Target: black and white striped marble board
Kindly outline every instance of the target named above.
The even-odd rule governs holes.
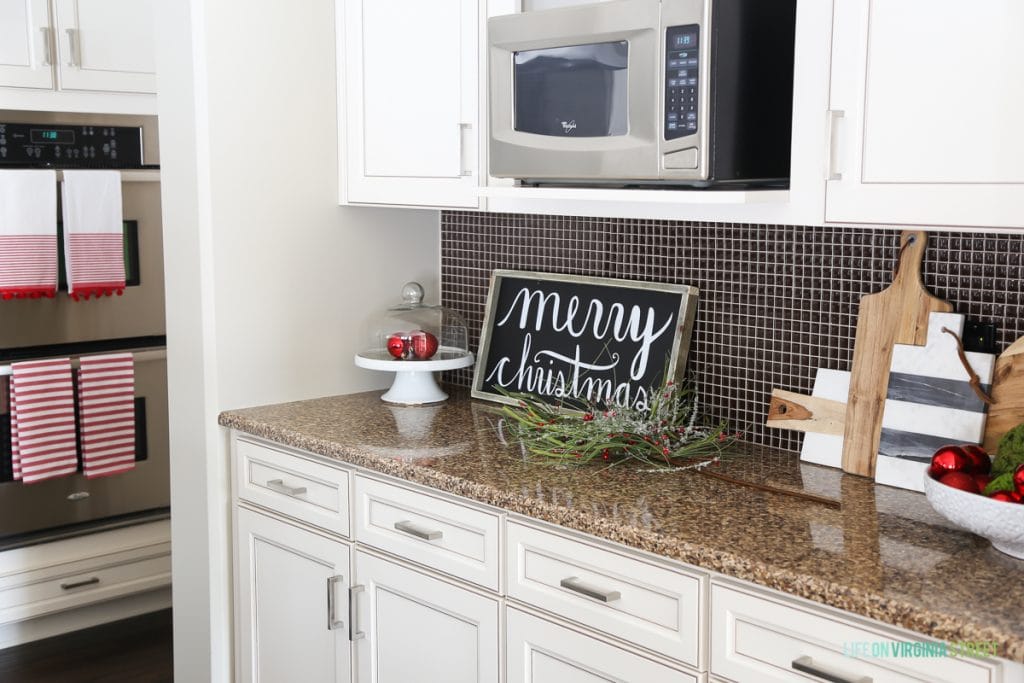
[[[961,314],[932,312],[930,316],[926,346],[894,344],[887,394],[882,421],[881,439],[875,474],[877,483],[922,491],[924,472],[934,451],[946,444],[982,443],[987,407],[969,384],[969,376],[958,355],[956,338],[942,331],[947,328],[962,337],[965,317]],[[993,354],[967,352],[966,356],[975,373],[979,376],[984,390],[989,392],[996,358]]]

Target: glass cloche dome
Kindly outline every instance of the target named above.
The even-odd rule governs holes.
[[[448,360],[465,356],[469,353],[467,325],[463,317],[454,310],[437,305],[427,305],[423,303],[424,289],[419,283],[409,282],[402,287],[402,303],[383,311],[371,324],[367,350],[361,355],[403,361]]]
[[[433,372],[469,367],[474,363],[473,354],[469,352],[467,326],[463,317],[452,309],[423,303],[424,290],[420,284],[411,281],[402,287],[402,302],[376,316],[371,323],[365,350],[355,355],[355,364],[363,368],[397,373],[391,389],[382,396],[383,401],[404,405],[419,405],[443,401],[448,397],[437,385]]]

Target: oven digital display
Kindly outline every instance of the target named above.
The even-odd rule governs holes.
[[[74,144],[75,140],[75,135],[73,130],[69,129],[38,129],[34,128],[30,130],[30,141],[34,144]]]

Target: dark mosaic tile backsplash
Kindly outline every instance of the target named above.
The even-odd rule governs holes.
[[[725,419],[751,442],[798,451],[801,435],[762,427],[772,387],[811,393],[816,368],[850,369],[858,303],[861,296],[889,285],[900,238],[898,229],[743,225],[457,212],[442,212],[442,301],[464,315],[470,326],[471,348],[477,349],[491,270],[502,268],[692,284],[701,290],[689,361],[704,413],[714,420]],[[931,234],[923,268],[926,287],[972,320],[996,324],[999,351],[1024,333],[1024,295],[1022,289],[1024,234],[975,234],[940,232]],[[452,373],[448,380],[467,387],[472,383],[470,370]]]

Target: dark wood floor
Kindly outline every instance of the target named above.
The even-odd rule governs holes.
[[[173,682],[171,613],[170,609],[18,646],[0,651],[0,682],[9,683],[167,683]]]

